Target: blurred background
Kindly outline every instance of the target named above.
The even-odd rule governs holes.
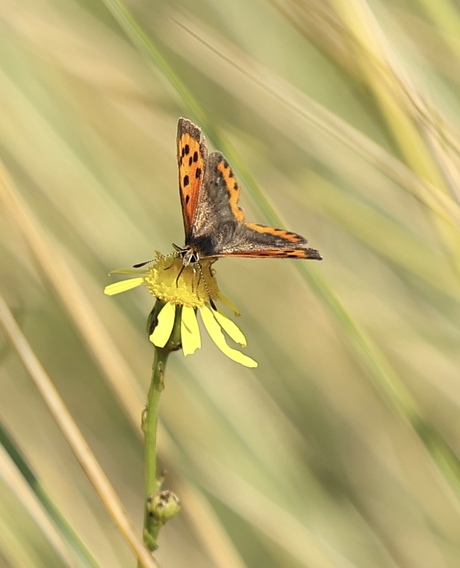
[[[237,322],[249,341],[245,352],[260,363],[253,371],[228,360],[206,336],[195,356],[171,355],[161,401],[160,464],[167,471],[165,486],[179,494],[183,511],[160,532],[157,562],[166,567],[365,568],[454,568],[460,565],[459,453],[460,449],[459,171],[460,8],[449,0],[399,0],[145,1],[2,0],[0,7],[0,297],[0,405],[2,445],[0,455],[0,567],[136,566],[135,556],[81,468],[37,387],[37,373],[47,373],[141,535],[143,507],[143,449],[139,422],[148,389],[153,352],[144,328],[153,300],[143,287],[112,298],[103,295],[104,286],[117,279],[107,272],[171,252],[171,243],[184,244],[177,178],[176,133],[178,116],[186,116],[201,126],[210,147],[225,152],[239,180],[247,219],[297,231],[324,255],[324,261],[225,259],[216,264],[220,288],[238,307],[242,315]]]

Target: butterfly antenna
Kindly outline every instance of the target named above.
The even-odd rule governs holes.
[[[151,262],[153,262],[153,259],[151,259],[151,260],[138,263],[134,264],[133,267],[134,268],[140,268],[150,263]]]
[[[207,283],[206,279],[203,272],[201,264],[199,262],[195,263],[198,265],[201,278],[203,279],[203,283],[211,306],[214,311],[217,311],[217,308],[211,296]]]
[[[140,268],[158,259],[164,259],[173,256],[177,256],[177,253],[170,253],[172,254],[164,255],[159,255],[158,254],[157,259],[153,259],[146,261],[134,264],[133,267],[134,268]],[[165,270],[166,270],[172,267],[166,267]]]

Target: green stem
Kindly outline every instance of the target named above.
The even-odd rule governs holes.
[[[170,338],[163,348],[155,347],[154,359],[152,367],[152,376],[148,394],[147,405],[142,418],[142,426],[144,433],[145,485],[144,522],[144,542],[151,551],[156,550],[158,533],[165,521],[152,512],[151,501],[160,492],[162,480],[157,473],[157,432],[160,394],[164,388],[164,375],[169,354],[180,347],[180,333],[181,309],[179,305],[176,309],[174,325]],[[149,317],[148,326],[150,335],[157,323],[157,317],[163,306],[162,302],[157,302]]]
[[[169,349],[161,348],[155,348],[154,360],[152,370],[152,377],[149,390],[147,404],[143,417],[144,443],[145,475],[145,498],[146,500],[144,512],[144,540],[147,546],[154,551],[157,547],[156,540],[160,526],[153,521],[151,515],[147,508],[147,499],[158,491],[161,485],[161,480],[157,478],[157,457],[156,447],[159,403],[160,395],[164,387],[164,374],[168,357],[170,353]]]

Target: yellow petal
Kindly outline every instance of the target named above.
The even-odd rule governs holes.
[[[182,309],[181,324],[181,333],[182,349],[185,356],[194,353],[197,349],[201,347],[201,340],[200,333],[195,311],[192,307],[184,305]]]
[[[231,359],[245,366],[255,368],[258,364],[254,360],[238,351],[228,346],[226,342],[220,326],[210,309],[204,306],[199,309],[205,326],[209,334],[219,349],[227,356]]]
[[[226,333],[230,336],[232,340],[244,347],[247,345],[246,338],[236,324],[221,313],[214,311],[213,314],[215,318]]]
[[[225,296],[219,291],[218,296],[218,300],[222,303],[228,307],[233,311],[235,316],[239,318],[240,314],[235,304],[229,299]]]
[[[131,289],[143,284],[144,278],[139,277],[135,278],[124,280],[110,284],[104,288],[104,294],[111,296]]]
[[[150,341],[156,346],[161,348],[165,346],[171,335],[173,329],[175,317],[175,313],[176,307],[174,303],[167,302],[158,315],[158,323],[150,337]]]

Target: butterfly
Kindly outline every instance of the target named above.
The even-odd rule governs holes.
[[[298,234],[281,229],[255,223],[246,222],[244,212],[238,204],[241,189],[226,158],[219,152],[208,153],[206,142],[200,128],[185,118],[179,118],[177,136],[177,153],[179,172],[179,184],[185,235],[185,247],[174,246],[182,258],[184,266],[199,262],[200,258],[239,257],[262,258],[293,258],[322,260],[321,254],[317,250],[307,247],[307,240]]]

